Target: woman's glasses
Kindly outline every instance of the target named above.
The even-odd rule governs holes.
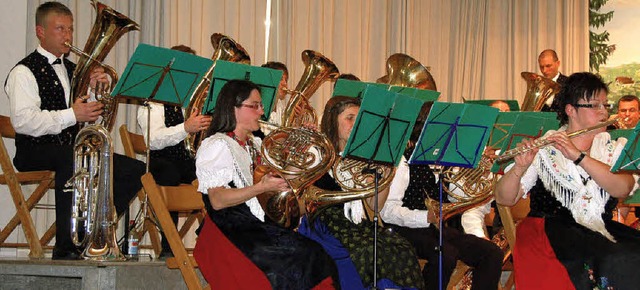
[[[261,103],[245,104],[243,103],[238,106],[243,107],[250,108],[256,110],[264,109],[264,105]]]
[[[588,104],[575,104],[572,106],[582,108],[588,108],[600,110],[606,109],[607,110],[611,109],[612,105],[607,103],[594,103],[596,104],[590,103],[586,103]]]

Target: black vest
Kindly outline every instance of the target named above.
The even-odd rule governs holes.
[[[68,108],[61,82],[57,76],[55,71],[46,57],[35,51],[17,63],[27,67],[33,74],[36,80],[41,101],[40,109],[51,111],[64,110]],[[16,147],[27,146],[37,144],[47,144],[72,145],[78,130],[78,124],[65,129],[60,133],[55,135],[51,134],[37,137],[21,134],[16,134]],[[75,64],[65,58],[64,62],[68,75],[70,81],[75,68]]]
[[[158,150],[152,150],[150,153],[151,157],[164,158],[174,160],[190,160],[192,159],[185,148],[184,140],[179,143],[175,145],[166,147],[162,149]],[[182,112],[181,107],[177,106],[167,105],[165,103],[164,108],[165,126],[168,127],[175,126],[184,122],[184,117]]]

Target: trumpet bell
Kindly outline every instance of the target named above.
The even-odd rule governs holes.
[[[408,55],[400,53],[397,53],[390,56],[386,61],[387,69],[387,74],[376,81],[379,83],[383,83],[398,86],[411,87],[436,91],[437,88],[434,80],[428,69],[415,59]]]

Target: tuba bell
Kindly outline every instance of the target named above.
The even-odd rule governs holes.
[[[98,66],[104,67],[105,71],[111,78],[111,83],[110,88],[113,88],[118,80],[118,75],[112,67],[105,64],[103,62],[109,52],[113,47],[121,36],[130,31],[140,29],[139,25],[131,19],[108,6],[94,0],[92,4],[96,10],[96,19],[93,26],[83,51],[69,43],[64,43],[75,53],[79,55],[79,58],[71,80],[71,101],[72,103],[82,96],[86,95],[89,87],[90,77],[90,73]],[[103,111],[101,124],[110,132],[115,122],[115,116],[117,112],[117,100],[108,94],[109,88],[105,88],[98,91],[97,100],[105,105]]]
[[[223,60],[227,61],[247,64],[251,63],[250,57],[246,50],[239,44],[231,38],[225,35],[218,33],[213,33],[210,38],[214,51],[211,59],[215,61],[205,74],[190,97],[190,101],[186,109],[186,114],[190,114],[194,111],[201,112],[204,106],[217,60]],[[184,140],[184,144],[185,148],[192,158],[195,158],[196,152],[205,134],[205,129],[195,133],[190,133]]]
[[[282,116],[281,124],[285,127],[299,127],[306,123],[317,124],[318,120],[314,109],[309,103],[310,98],[325,81],[336,78],[339,74],[339,70],[332,61],[320,53],[312,50],[304,50],[302,53],[302,59],[305,66],[305,70],[294,91],[289,91],[291,97],[288,102],[285,111]],[[295,108],[301,107],[301,110]]]
[[[79,247],[85,247],[82,254],[85,259],[101,261],[113,261],[124,260],[116,242],[116,230],[117,220],[113,200],[112,175],[113,171],[112,164],[113,143],[109,133],[115,119],[116,105],[115,99],[104,93],[99,101],[105,103],[102,124],[90,124],[82,128],[76,136],[73,149],[74,155],[74,174],[66,183],[73,193],[72,200],[71,235],[74,244]],[[109,7],[99,2],[92,1],[97,13],[96,19],[84,51],[79,50],[67,43],[73,51],[81,55],[73,74],[71,89],[74,101],[86,93],[89,86],[89,73],[97,66],[103,66],[111,76],[113,83],[117,82],[117,75],[114,69],[101,63],[108,53],[115,44],[118,38],[130,30],[138,30],[139,26],[133,21]]]
[[[377,79],[377,82],[391,85],[409,87],[438,91],[434,80],[428,69],[415,59],[408,55],[400,53],[397,53],[390,56],[386,61],[387,71],[387,75]]]
[[[552,80],[530,72],[522,72],[521,75],[527,84],[527,90],[522,104],[521,111],[541,111],[547,100],[557,94],[560,89],[560,85]]]

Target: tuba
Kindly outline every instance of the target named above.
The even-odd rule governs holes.
[[[305,66],[305,70],[294,91],[289,91],[292,95],[287,104],[281,123],[285,127],[299,127],[306,123],[318,124],[317,116],[314,109],[309,103],[309,99],[326,80],[333,79],[339,75],[339,71],[335,64],[329,59],[320,53],[312,50],[304,50],[302,53],[302,60]],[[298,106],[302,108],[297,110]]]
[[[97,16],[83,51],[69,43],[64,43],[70,47],[71,51],[79,55],[78,62],[72,76],[71,85],[71,99],[73,103],[82,96],[86,95],[89,87],[90,77],[90,73],[98,66],[104,67],[105,71],[111,78],[111,83],[110,88],[114,87],[118,80],[117,74],[113,68],[107,65],[102,62],[121,36],[130,31],[140,29],[139,25],[128,17],[101,3],[93,0],[92,4],[96,10]],[[117,112],[117,99],[108,94],[109,88],[100,89],[96,97],[98,101],[104,104],[101,124],[110,132],[115,122],[115,116]]]
[[[74,175],[67,181],[66,186],[72,188],[73,195],[72,202],[71,234],[72,240],[77,247],[84,246],[83,257],[93,260],[102,261],[116,261],[125,259],[117,246],[115,229],[117,224],[117,219],[113,203],[112,172],[112,160],[113,144],[109,132],[114,123],[117,103],[114,98],[104,94],[99,101],[105,103],[102,123],[87,125],[79,131],[74,143]],[[138,30],[139,26],[135,22],[104,4],[92,1],[97,13],[97,17],[84,51],[70,45],[72,51],[80,54],[80,59],[74,71],[71,86],[72,95],[74,101],[87,92],[89,84],[89,75],[95,66],[103,66],[111,76],[113,83],[117,82],[117,75],[114,69],[101,63],[119,37],[131,30]]]
[[[189,114],[194,111],[201,112],[207,97],[213,73],[217,60],[222,60],[247,64],[251,63],[250,57],[245,49],[231,38],[225,35],[218,33],[213,33],[210,38],[214,51],[211,59],[215,61],[205,74],[190,97],[190,101],[186,109],[186,113]],[[192,158],[195,158],[196,152],[205,134],[205,129],[196,133],[190,134],[184,140],[185,148]]]
[[[291,192],[268,192],[258,195],[258,200],[268,217],[280,225],[288,228],[292,225],[292,221],[298,222],[301,212],[298,201],[302,189],[314,182],[327,172],[335,161],[335,150],[328,138],[323,134],[306,127],[295,128],[287,127],[280,127],[266,136],[261,146],[262,159],[266,166],[259,166],[256,170],[254,180],[258,180],[267,172],[271,172],[284,178],[288,182]]]
[[[527,84],[527,91],[525,95],[521,109],[521,111],[540,111],[543,107],[548,99],[552,97],[558,93],[560,89],[560,85],[552,80],[530,72],[522,72],[521,75]]]
[[[437,91],[437,88],[435,82],[428,69],[415,59],[408,55],[400,53],[397,53],[390,56],[386,61],[387,69],[387,75],[377,79],[377,82],[396,86],[400,86]]]

